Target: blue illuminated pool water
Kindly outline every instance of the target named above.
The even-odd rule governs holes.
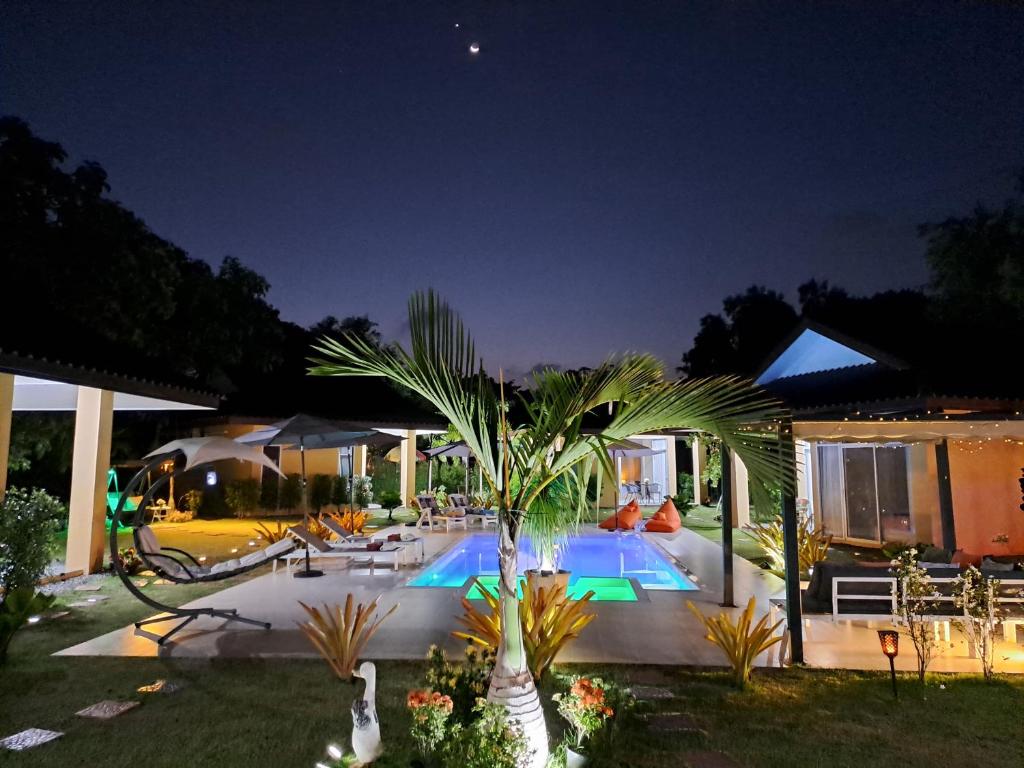
[[[560,546],[559,567],[571,572],[570,587],[579,579],[596,577],[634,579],[646,590],[688,591],[698,589],[697,585],[675,568],[657,548],[636,534],[606,533],[573,537]],[[463,587],[471,577],[498,574],[497,537],[492,534],[473,534],[462,539],[449,551],[429,566],[408,584],[414,587]],[[528,539],[520,543],[519,564],[520,573],[538,567]]]

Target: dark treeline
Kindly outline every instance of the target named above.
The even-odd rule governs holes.
[[[1013,373],[1024,327],[1024,172],[1012,197],[999,208],[977,207],[968,214],[921,226],[919,231],[926,244],[925,255],[931,278],[926,290],[892,290],[869,296],[853,296],[826,281],[810,280],[798,287],[795,307],[779,292],[758,285],[724,299],[721,313],[705,315],[691,347],[683,356],[678,372],[694,377],[726,373],[753,375],[802,319],[815,321],[915,363],[940,366],[944,355],[949,366],[970,369],[995,381]]]

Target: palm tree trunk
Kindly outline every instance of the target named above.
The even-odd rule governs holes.
[[[499,603],[502,633],[487,698],[489,702],[503,705],[507,709],[509,721],[520,727],[526,739],[528,755],[521,768],[544,768],[548,759],[549,747],[544,715],[533,678],[529,670],[524,647],[517,594],[517,548],[509,523],[509,512],[502,509],[499,513]]]

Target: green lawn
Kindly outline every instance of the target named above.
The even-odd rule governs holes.
[[[330,741],[345,743],[350,732],[349,704],[355,689],[330,677],[322,661],[282,659],[211,661],[160,659],[56,658],[47,654],[147,615],[148,609],[133,601],[112,577],[102,587],[112,599],[85,609],[72,609],[72,616],[26,629],[14,640],[8,665],[0,671],[0,736],[31,726],[66,731],[62,739],[31,752],[5,754],[0,762],[12,766],[252,766],[312,766]],[[988,685],[976,677],[936,677],[925,695],[909,677],[902,680],[900,702],[892,702],[885,674],[796,670],[756,672],[754,689],[742,694],[731,690],[723,673],[676,668],[627,666],[603,668],[584,669],[619,681],[663,685],[677,696],[648,709],[689,712],[708,735],[654,734],[638,717],[623,722],[611,747],[602,750],[592,766],[685,766],[685,752],[703,748],[725,751],[742,765],[762,767],[899,765],[906,768],[979,763],[996,768],[1024,765],[1024,740],[1020,740],[1020,714],[1024,709],[1024,679],[1002,678]],[[388,753],[377,765],[409,767],[412,755],[404,702],[407,690],[419,684],[423,666],[417,663],[383,663],[379,665],[378,709]],[[76,718],[73,712],[102,699],[137,699],[136,687],[164,677],[186,685],[180,693],[145,697],[139,709],[107,723]],[[189,600],[222,585],[147,588],[163,599]],[[548,719],[553,734],[561,727],[554,714]],[[601,631],[598,623],[585,631]]]
[[[720,512],[714,506],[692,506],[683,520],[683,526],[720,545],[722,538],[722,527],[721,522],[714,519]],[[733,528],[733,550],[735,554],[758,565],[766,560],[764,550],[745,530]]]

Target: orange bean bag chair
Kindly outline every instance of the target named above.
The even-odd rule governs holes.
[[[638,503],[634,500],[620,508],[617,515],[612,515],[598,525],[601,529],[614,530],[617,528],[632,530],[642,516]]]
[[[652,518],[648,520],[644,529],[649,532],[670,533],[677,531],[681,526],[681,519],[679,514],[671,499],[667,499],[657,511]]]

